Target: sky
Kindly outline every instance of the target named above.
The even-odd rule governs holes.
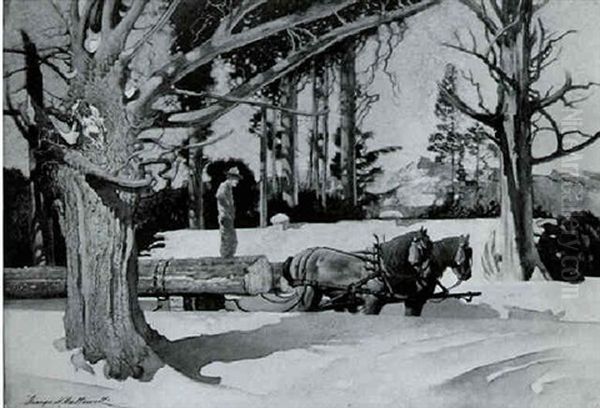
[[[394,97],[389,80],[380,71],[369,91],[382,95],[364,122],[362,130],[375,132],[375,138],[370,146],[374,148],[390,145],[402,145],[403,151],[382,157],[381,162],[386,172],[392,172],[428,153],[426,149],[429,134],[435,129],[436,119],[433,110],[437,94],[436,83],[443,75],[445,64],[452,63],[463,70],[472,70],[476,78],[481,81],[486,99],[490,107],[494,106],[495,91],[494,84],[486,80],[488,72],[474,60],[442,45],[446,41],[452,41],[455,29],[465,36],[469,27],[477,33],[481,26],[468,9],[452,0],[410,19],[403,41],[395,49],[389,67],[396,73],[400,91],[398,97]],[[550,85],[561,86],[566,71],[571,72],[576,83],[593,80],[600,82],[600,27],[597,23],[600,12],[600,0],[551,0],[543,11],[544,22],[549,29],[556,32],[575,28],[579,33],[565,38],[561,59],[539,83],[543,91]],[[258,139],[248,133],[248,120],[253,111],[251,107],[240,107],[217,121],[213,126],[215,133],[220,134],[233,130],[231,136],[205,150],[211,158],[237,157],[245,160],[256,173],[258,172]],[[575,111],[560,106],[552,112],[564,128],[575,125],[588,132],[600,131],[600,86],[592,96]],[[600,171],[600,165],[596,159],[600,154],[600,141],[579,154],[536,168],[536,172],[545,173],[558,169],[574,172],[583,170]],[[26,169],[26,144],[16,133],[9,120],[4,122],[4,166]],[[305,140],[310,123],[308,118],[300,118],[300,154],[304,156],[308,148]],[[552,139],[540,137],[533,154],[541,154],[553,148]],[[333,95],[330,105],[331,110],[330,129],[334,130],[339,119],[339,108]],[[370,60],[373,48],[368,48],[359,58],[358,69],[359,73]],[[306,91],[300,95],[299,109],[310,110],[310,97]],[[468,86],[458,85],[468,101],[473,99]],[[23,0],[29,4],[43,0]],[[306,160],[301,160],[301,169],[306,166]],[[359,80],[364,80],[364,75],[359,75]]]

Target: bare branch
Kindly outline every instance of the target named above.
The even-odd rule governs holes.
[[[79,0],[70,0],[70,26],[69,31],[71,38],[72,43],[79,43],[81,40],[77,36],[79,32],[80,19],[79,10]]]
[[[581,100],[577,101],[568,101],[566,97],[568,93],[578,90],[589,90],[593,86],[600,86],[600,83],[592,82],[585,84],[574,85],[573,82],[572,77],[567,73],[565,82],[563,86],[554,93],[547,94],[547,96],[539,100],[534,102],[533,107],[534,111],[546,108],[560,101],[561,101],[567,106],[572,106],[574,103],[581,102]]]
[[[83,13],[79,19],[79,25],[77,29],[77,36],[78,42],[83,43],[85,37],[87,25],[89,21],[93,8],[94,4],[100,0],[87,0],[84,6]],[[77,3],[77,1],[74,2]]]
[[[229,30],[231,33],[243,19],[254,10],[259,7],[263,4],[267,2],[267,0],[247,0],[242,2],[237,10],[232,15],[229,19],[228,25]]]
[[[468,75],[463,71],[461,71],[463,78],[464,78],[469,81],[471,85],[475,88],[478,98],[478,106],[486,113],[491,115],[492,111],[485,106],[483,95],[481,89],[481,84],[475,80],[473,74],[471,70],[469,70],[469,75]]]
[[[506,24],[504,13],[503,13],[499,3],[498,4],[498,0],[490,0],[490,3],[495,13],[497,18],[504,24]]]
[[[158,70],[140,89],[140,97],[129,105],[130,112],[137,116],[139,111],[150,105],[160,94],[162,90],[166,90],[186,73],[210,61],[223,52],[240,47],[280,31],[279,26],[283,23],[276,20],[267,24],[233,35],[218,47],[206,43],[184,55],[178,57],[171,63]],[[263,86],[279,78],[294,69],[307,59],[322,52],[331,46],[349,37],[383,24],[409,17],[439,3],[443,0],[425,0],[417,4],[378,15],[365,16],[353,22],[334,29],[320,37],[318,41],[312,43],[281,61],[268,71],[260,75],[241,87],[239,92],[229,96],[243,97],[250,95]],[[336,8],[330,4],[325,6],[320,1],[321,5],[318,10],[312,8],[295,16],[292,20],[287,19],[287,25],[282,29],[288,28],[289,24],[295,25],[322,18],[335,12]],[[350,0],[337,2],[343,5]]]
[[[547,38],[545,28],[541,20],[542,19],[538,19],[538,23],[540,31],[540,39],[538,40],[539,48],[538,53],[532,56],[531,60],[535,63],[541,64],[545,60],[550,57],[554,49],[554,45],[559,42],[563,40],[567,36],[578,32],[575,30],[569,30],[555,37],[551,37]]]
[[[494,47],[498,40],[499,40],[505,35],[513,28],[520,24],[522,18],[521,14],[515,18],[515,20],[504,27],[502,29],[499,33],[495,35],[489,43],[487,51],[483,55],[487,57],[493,47]]]
[[[140,40],[129,49],[124,51],[121,60],[123,65],[127,65],[138,53],[142,48],[143,45],[150,40],[152,36],[156,34],[159,31],[168,23],[170,18],[175,11],[182,0],[173,0],[165,11],[161,16],[157,22],[146,32]]]
[[[69,79],[65,73],[61,71],[61,70],[58,66],[51,62],[47,60],[42,60],[40,61],[43,66],[47,66],[49,68],[61,79],[66,83],[68,83]]]
[[[480,53],[475,49],[471,50],[461,45],[457,45],[446,43],[442,43],[442,45],[459,51],[475,57],[487,66],[489,71],[494,77],[499,79],[502,84],[515,88],[517,84],[514,79],[513,79],[508,75],[499,67],[491,61],[489,59],[486,55]]]
[[[102,11],[101,24],[101,32],[103,40],[107,40],[110,33],[114,14],[118,10],[114,9],[117,7],[117,0],[103,0],[104,2]]]
[[[533,13],[535,13],[542,9],[543,8],[548,4],[550,0],[540,0],[540,2],[538,3],[533,5]]]
[[[223,95],[219,95],[208,92],[196,92],[174,88],[174,93],[182,95],[200,97],[205,97],[229,103],[244,104],[276,110],[302,116],[307,116],[311,117],[318,116],[322,116],[328,114],[329,110],[318,111],[314,112],[309,112],[297,110],[279,106],[264,102],[255,100],[239,98]]]
[[[12,70],[10,70],[4,73],[4,78],[9,78],[13,75],[26,70],[26,67],[23,66]]]
[[[33,143],[30,133],[28,129],[30,125],[28,122],[26,115],[23,115],[20,109],[16,108],[13,104],[10,92],[8,88],[8,80],[5,83],[5,90],[4,94],[5,98],[5,102],[8,109],[8,111],[3,114],[8,114],[10,111],[10,115],[17,128],[23,137],[31,144]]]
[[[450,92],[442,86],[442,84],[438,83],[438,88],[443,98],[447,100],[448,102],[462,113],[477,121],[482,123],[493,128],[496,128],[498,124],[499,118],[497,115],[484,112],[480,112],[470,106],[454,93]],[[492,140],[496,141],[495,139]]]
[[[548,121],[551,127],[540,127],[532,121],[532,126],[536,127],[536,131],[531,133],[528,142],[531,146],[532,145],[536,135],[543,131],[552,131],[556,136],[557,140],[557,144],[561,150],[562,148],[562,140],[560,128],[558,124],[554,118],[544,109],[540,109],[539,114]]]
[[[65,147],[61,145],[46,140],[43,144],[44,149],[41,150],[41,154],[49,154],[54,158],[75,169],[85,175],[94,177],[123,189],[130,190],[135,190],[148,188],[151,184],[151,179],[139,180],[133,180],[121,178],[107,173],[105,170],[93,163],[79,152]]]
[[[71,31],[71,28],[68,22],[62,12],[62,11],[53,0],[47,0],[59,18],[63,23],[68,34],[71,34],[70,29]]]
[[[113,30],[113,35],[119,43],[124,44],[135,23],[141,15],[145,7],[149,0],[132,0],[132,4],[131,6],[123,18],[119,23]]]
[[[210,62],[217,56],[243,46],[268,37],[290,28],[322,18],[328,14],[345,7],[356,0],[339,0],[333,5],[329,2],[318,2],[304,11],[282,17],[262,24],[237,34],[228,35],[225,31],[221,36],[217,33],[204,43],[184,54],[178,56],[170,63],[156,71],[152,76],[158,76],[169,82],[167,86],[175,83],[197,68]],[[142,95],[149,92],[141,89]]]
[[[584,133],[577,130],[557,134],[557,138],[559,142],[556,150],[552,154],[537,158],[532,158],[532,163],[536,165],[549,162],[554,160],[582,150],[591,145],[600,139],[600,131],[593,135]],[[575,134],[586,138],[586,140],[569,148],[565,149],[563,145],[564,137]]]
[[[492,34],[496,35],[498,31],[498,28],[496,24],[486,11],[483,5],[477,4],[475,0],[459,0],[461,3],[470,9]]]
[[[253,94],[263,87],[291,72],[307,60],[323,52],[335,44],[339,43],[348,38],[377,26],[410,17],[440,2],[442,0],[428,0],[402,9],[388,12],[383,14],[364,17],[356,21],[334,29],[320,37],[318,41],[310,44],[285,58],[266,71],[254,77],[228,94],[227,97],[243,98]],[[164,122],[167,126],[176,126],[177,124],[196,125],[209,123],[233,109],[238,104],[222,102],[200,110],[173,115]],[[140,107],[134,102],[130,106],[130,112],[136,115]],[[146,102],[142,98],[142,103]],[[160,82],[156,86],[160,86]]]

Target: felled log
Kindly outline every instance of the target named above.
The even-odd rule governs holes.
[[[253,295],[270,292],[277,287],[280,274],[278,264],[271,265],[265,256],[244,256],[227,259],[212,257],[192,259],[168,259],[170,260],[139,258],[138,295],[143,296],[171,296],[213,294]],[[4,268],[4,295],[9,298],[47,298],[66,297],[66,268],[45,266],[25,268]]]

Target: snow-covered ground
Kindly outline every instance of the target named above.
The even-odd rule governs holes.
[[[160,351],[166,364],[149,384],[131,380],[120,382],[104,379],[101,362],[94,367],[95,374],[73,367],[60,339],[64,336],[61,301],[14,301],[5,304],[5,371],[7,407],[25,406],[28,401],[53,401],[66,396],[106,400],[93,406],[144,407],[258,407],[273,406],[300,407],[372,407],[409,408],[600,407],[600,279],[588,279],[579,286],[553,282],[487,283],[476,264],[472,281],[463,284],[459,290],[481,290],[483,295],[470,304],[456,300],[426,304],[422,318],[403,317],[403,305],[387,305],[380,316],[366,316],[332,312],[317,313],[165,312],[152,312],[150,304],[145,305],[147,321],[172,341]],[[266,230],[241,230],[240,249],[241,254],[264,253],[272,260],[279,260],[309,245],[328,245],[346,249],[359,249],[372,243],[372,232],[390,237],[421,225],[397,226],[392,222],[378,221],[304,226],[286,231]],[[216,255],[218,238],[215,232],[192,232],[180,231],[167,234],[166,248],[153,251],[152,256],[184,257]],[[491,220],[426,222],[432,238],[470,232],[475,253],[495,223]]]

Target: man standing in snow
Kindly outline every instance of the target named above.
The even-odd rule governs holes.
[[[227,179],[219,186],[216,195],[218,210],[218,219],[221,239],[220,252],[221,256],[225,258],[230,258],[234,256],[237,246],[237,238],[234,225],[235,217],[235,205],[233,195],[233,188],[237,186],[241,177],[240,173],[237,167],[232,167],[226,173]]]

